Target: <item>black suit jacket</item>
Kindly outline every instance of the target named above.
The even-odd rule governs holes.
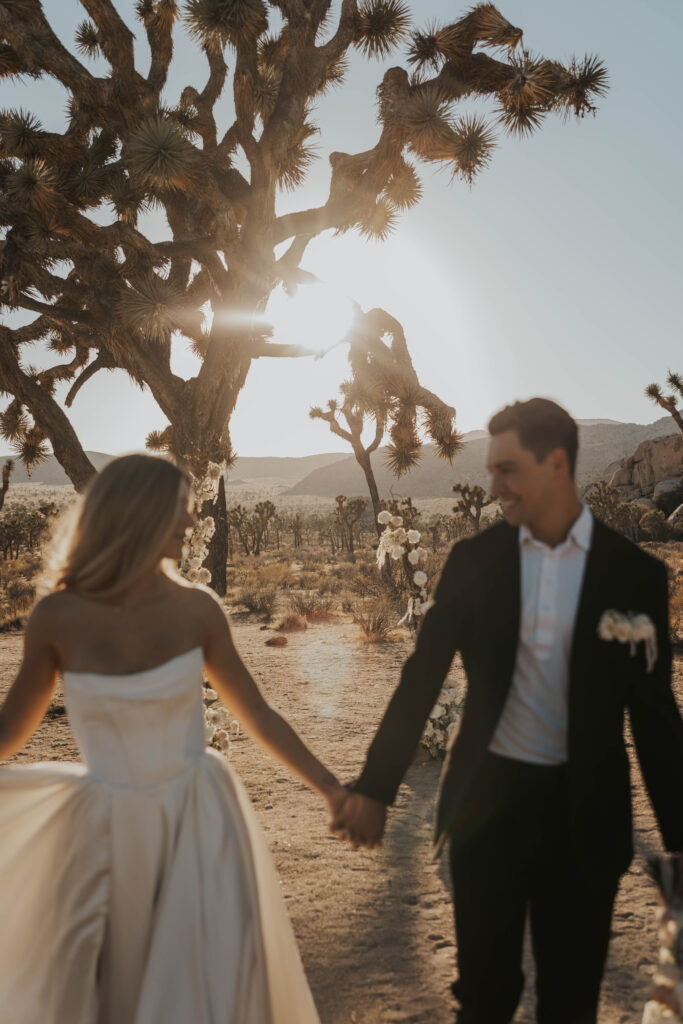
[[[637,754],[667,849],[683,850],[683,724],[671,690],[671,666],[666,569],[661,562],[596,520],[579,600],[569,666],[568,753],[569,812],[576,854],[596,872],[623,872],[632,858],[632,837],[629,764],[624,741],[624,711],[628,707]],[[405,664],[400,680],[369,750],[364,770],[354,789],[388,804],[392,803],[447,674],[455,651],[460,650],[468,680],[467,695],[459,729],[448,753],[441,780],[435,838],[438,847],[449,832],[456,839],[468,789],[489,746],[509,692],[516,659],[520,617],[520,556],[518,530],[501,523],[473,538],[456,543],[450,551],[435,592],[435,602],[424,618],[414,651]],[[608,609],[648,614],[656,625],[659,653],[653,673],[647,673],[642,642],[632,657],[627,644],[602,641],[596,633],[600,616]]]

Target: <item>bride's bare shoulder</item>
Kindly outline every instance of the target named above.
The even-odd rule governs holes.
[[[217,594],[207,586],[188,582],[182,579],[171,580],[175,593],[176,600],[183,603],[187,609],[203,616],[209,615],[214,616],[219,613],[225,617],[225,612],[221,601]]]
[[[59,637],[64,631],[67,625],[73,622],[78,610],[76,606],[78,599],[76,595],[65,590],[51,593],[41,598],[34,606],[29,616],[26,626],[27,636],[40,636],[49,642],[50,637]]]

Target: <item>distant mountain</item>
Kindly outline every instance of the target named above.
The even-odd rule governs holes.
[[[485,469],[487,443],[485,431],[466,435],[464,451],[456,457],[452,466],[437,456],[434,446],[425,446],[422,458],[416,467],[398,479],[387,469],[383,459],[383,449],[379,450],[373,460],[378,487],[382,497],[392,493],[415,498],[450,497],[454,481],[488,486],[488,475]],[[577,474],[579,485],[583,487],[596,480],[610,463],[630,455],[641,441],[676,433],[675,424],[669,416],[655,422],[647,425],[621,423],[614,421],[579,421],[580,444]],[[315,470],[287,491],[285,495],[312,495],[332,498],[339,494],[350,496],[365,495],[367,490],[364,475],[352,455],[343,460]]]
[[[300,457],[239,457],[227,473],[227,486],[234,486],[267,479],[274,480],[284,485],[292,485],[319,467],[328,466],[348,457],[343,453],[326,453]],[[15,459],[15,469],[12,475],[12,483],[30,483],[54,485],[70,484],[69,480],[54,456],[50,455],[44,463],[35,469],[29,478],[23,466]],[[116,456],[95,452],[85,452],[96,469],[100,469]],[[0,455],[0,464],[13,455]]]
[[[290,484],[294,484],[310,473],[348,458],[345,453],[329,453],[298,457],[238,457],[227,473],[227,483],[235,485],[257,480],[274,479]]]
[[[23,465],[10,454],[0,455],[0,463],[4,463],[7,458],[14,458],[15,467],[11,479],[11,483],[16,484],[21,483],[44,484],[53,486],[64,485],[69,485],[71,481],[53,455],[48,456],[45,462],[35,468],[29,477]],[[100,470],[115,457],[114,456],[98,452],[87,451],[85,453],[96,470]]]

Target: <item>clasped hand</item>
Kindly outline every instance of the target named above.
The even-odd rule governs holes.
[[[329,828],[331,833],[349,841],[354,850],[360,847],[371,849],[381,845],[386,819],[386,805],[370,797],[344,789],[342,794],[333,802],[328,801],[331,817]]]

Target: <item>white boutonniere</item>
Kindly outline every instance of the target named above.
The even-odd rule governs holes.
[[[631,613],[625,614],[613,609],[604,612],[599,622],[597,631],[600,638],[605,641],[615,641],[629,644],[631,656],[635,655],[637,644],[643,642],[645,646],[646,668],[647,673],[652,673],[657,659],[657,636],[656,627],[648,615]]]

